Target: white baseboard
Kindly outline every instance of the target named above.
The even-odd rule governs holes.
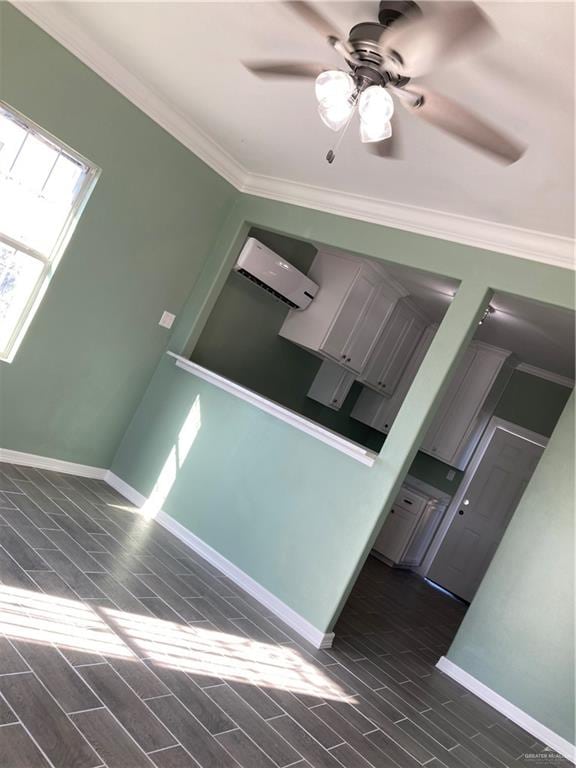
[[[466,688],[506,717],[568,760],[574,762],[576,757],[576,747],[509,701],[442,655],[436,665],[438,669]]]
[[[238,567],[165,512],[161,511],[156,515],[155,520],[237,585],[253,597],[316,648],[331,648],[335,633],[323,633]],[[104,478],[107,482],[136,506],[142,506],[147,501],[145,497],[112,472],[110,470]]]
[[[56,459],[23,452],[0,448],[0,461],[11,463],[23,466],[28,466],[40,469],[45,469],[78,476],[96,479],[105,479],[108,471],[107,469]]]
[[[163,511],[160,511],[155,520],[209,562],[217,569],[259,602],[316,648],[331,648],[335,633],[323,633],[243,571]],[[49,470],[95,479],[103,479],[136,506],[142,507],[148,499],[110,470],[7,449],[0,448],[0,461]]]
[[[147,499],[144,495],[140,493],[135,489],[110,470],[108,470],[104,479],[111,486],[133,504],[138,507],[143,507]]]

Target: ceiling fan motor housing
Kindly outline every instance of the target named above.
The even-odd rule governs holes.
[[[354,26],[350,31],[348,41],[357,58],[362,62],[362,66],[356,68],[355,75],[360,76],[365,87],[371,84],[385,85],[388,81],[402,88],[410,79],[386,73],[382,68],[383,59],[379,42],[385,30],[396,21],[410,15],[421,14],[419,6],[411,0],[381,0],[379,8],[379,22],[362,22]]]
[[[382,26],[386,28],[399,19],[413,14],[421,15],[421,11],[417,3],[412,0],[381,0],[379,6],[378,20]]]

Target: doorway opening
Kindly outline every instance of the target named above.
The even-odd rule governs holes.
[[[457,694],[452,683],[440,675],[434,665],[447,650],[494,556],[572,390],[574,382],[574,313],[505,294],[494,295],[468,349],[464,352],[419,449],[419,478],[410,469],[334,628],[336,652],[340,648],[376,677],[390,676],[386,685],[416,708]]]

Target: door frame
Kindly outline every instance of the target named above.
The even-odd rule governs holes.
[[[463,501],[470,485],[496,431],[500,429],[537,445],[545,449],[548,442],[548,437],[498,417],[493,417],[489,422],[467,467],[459,487],[451,501],[441,522],[434,536],[422,563],[416,570],[421,576],[426,577],[438,552]]]

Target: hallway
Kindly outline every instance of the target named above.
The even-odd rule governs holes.
[[[221,574],[103,482],[0,463],[0,762],[4,768],[181,768],[186,767],[315,768],[494,768],[546,764],[569,766],[566,760],[524,757],[545,747],[433,667],[438,658],[445,653],[466,609],[413,575],[394,570],[369,557],[337,626],[334,649],[317,651]]]

